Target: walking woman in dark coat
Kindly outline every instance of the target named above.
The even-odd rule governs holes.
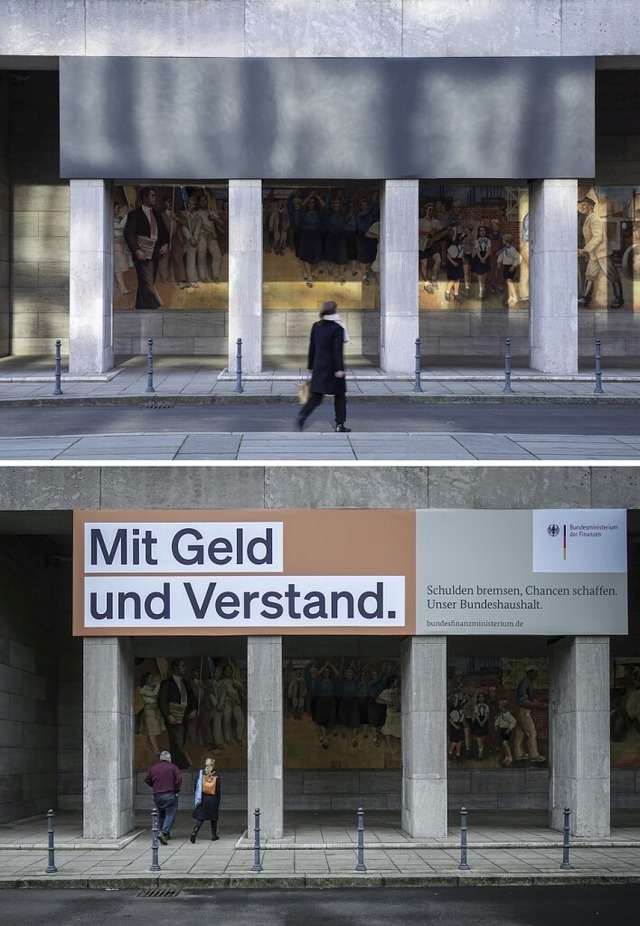
[[[295,430],[302,431],[306,421],[313,410],[320,405],[325,394],[334,396],[335,424],[335,432],[346,433],[352,429],[346,427],[346,384],[344,368],[343,348],[344,342],[348,340],[348,335],[340,320],[337,310],[337,304],[333,301],[324,302],[319,321],[313,324],[311,332],[308,359],[308,370],[311,375],[310,386],[310,397],[300,410],[294,426]]]
[[[213,758],[206,758],[204,768],[200,770],[196,782],[195,807],[192,815],[196,822],[190,837],[190,842],[195,844],[197,835],[204,821],[209,820],[211,824],[211,841],[218,841],[217,828],[218,816],[221,793],[221,779],[215,768],[215,762]]]

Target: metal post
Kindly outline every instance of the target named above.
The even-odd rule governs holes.
[[[415,351],[415,379],[413,392],[417,392],[419,393],[423,392],[420,381],[421,371],[420,337],[415,340],[416,353]]]
[[[260,857],[261,853],[260,844],[260,810],[258,807],[254,813],[254,862],[250,870],[254,872],[259,872],[263,870]]]
[[[563,837],[563,854],[562,863],[560,867],[561,870],[573,870],[569,860],[570,838],[570,808],[564,807],[564,814]]]
[[[461,856],[460,863],[457,870],[470,870],[470,867],[467,861],[467,810],[463,807],[461,810]]]
[[[56,873],[58,870],[55,864],[54,828],[54,812],[51,808],[47,813],[48,831],[48,864],[46,869],[46,873]]]
[[[61,341],[56,339],[55,344],[55,383],[53,395],[62,395],[63,393],[61,386]]]
[[[151,834],[152,838],[151,842],[152,848],[152,859],[150,869],[151,872],[161,871],[158,859],[158,812],[156,808],[151,812],[152,820]]]
[[[236,342],[237,347],[236,356],[236,384],[234,390],[235,393],[243,393],[244,391],[242,384],[242,339],[238,338]]]
[[[512,394],[513,392],[511,385],[511,338],[505,338],[505,379],[503,391],[504,394]]]
[[[154,394],[155,390],[153,384],[153,338],[148,338],[147,365],[147,379],[146,394]]]
[[[366,867],[364,861],[364,810],[359,807],[357,814],[357,864],[355,870],[359,872],[366,872]]]
[[[595,344],[595,371],[596,385],[594,391],[595,394],[603,394],[603,391],[601,383],[601,376],[602,372],[601,365],[601,343],[600,339],[596,339]]]

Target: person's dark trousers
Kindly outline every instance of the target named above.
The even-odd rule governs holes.
[[[155,282],[157,274],[159,261],[155,258],[151,260],[139,261],[134,256],[133,261],[137,277],[138,285],[135,308],[138,310],[153,310],[162,307],[162,302],[155,288]]]
[[[312,392],[309,398],[300,410],[297,420],[300,425],[302,425],[313,411],[323,402],[323,394]]]
[[[186,736],[186,728],[182,725],[173,725],[166,723],[166,730],[169,740],[169,750],[171,754],[172,760],[180,770],[190,769],[191,765],[189,758],[184,749],[184,745]]]
[[[159,831],[166,836],[170,836],[172,827],[176,818],[178,807],[178,797],[174,794],[169,793],[154,795],[154,802],[158,810],[158,819]]]
[[[344,378],[336,378],[336,391],[334,397],[334,408],[336,425],[344,424],[346,420],[346,383]],[[323,402],[323,393],[312,392],[309,399],[301,409],[298,416],[298,423],[302,425],[313,411]]]
[[[197,836],[198,832],[202,826],[203,821],[197,821],[193,829],[190,839],[191,843],[195,843]],[[211,821],[211,841],[217,841],[219,838],[217,834],[217,821]]]
[[[346,421],[347,414],[346,409],[346,379],[343,377],[336,380],[336,391],[334,397],[334,403],[335,421],[336,425],[343,425]]]

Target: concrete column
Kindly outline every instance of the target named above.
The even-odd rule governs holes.
[[[70,257],[69,372],[75,374],[101,374],[113,368],[113,326],[112,303],[113,276],[112,269],[112,211],[110,191],[103,180],[70,180]]]
[[[562,831],[564,807],[571,809],[571,833],[577,837],[606,838],[610,831],[610,696],[609,639],[602,637],[566,637],[555,643],[550,649],[550,729],[551,751],[550,798],[550,827]]]
[[[228,366],[230,371],[236,372],[236,340],[242,338],[242,368],[244,373],[259,373],[262,368],[262,287],[263,265],[262,220],[262,185],[260,180],[229,180],[229,325]]]
[[[412,180],[388,180],[383,184],[380,245],[381,253],[381,302],[380,361],[382,370],[386,372],[412,374],[415,368],[415,341],[418,336],[418,220],[419,182]]]
[[[445,837],[447,833],[447,738],[446,715],[446,637],[416,637],[404,639],[401,646],[402,708],[402,829],[412,837]]]
[[[84,638],[83,645],[83,832],[85,838],[117,838],[131,831],[134,826],[134,663],[130,638]]]
[[[578,234],[577,213],[577,180],[545,180],[531,182],[530,187],[530,242],[529,249],[530,271],[530,367],[543,373],[574,374],[578,369],[577,247]]]
[[[247,774],[248,792],[247,796],[248,832],[253,834],[255,809],[259,808],[261,812],[261,834],[264,839],[280,839],[283,834],[283,708],[282,685],[282,638],[278,636],[248,637],[247,646],[248,693],[247,702]]]

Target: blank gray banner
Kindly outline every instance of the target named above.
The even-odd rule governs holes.
[[[61,176],[72,178],[149,178],[380,179],[385,178],[508,179],[593,177],[595,64],[593,58],[315,59],[65,57],[60,60]]]

